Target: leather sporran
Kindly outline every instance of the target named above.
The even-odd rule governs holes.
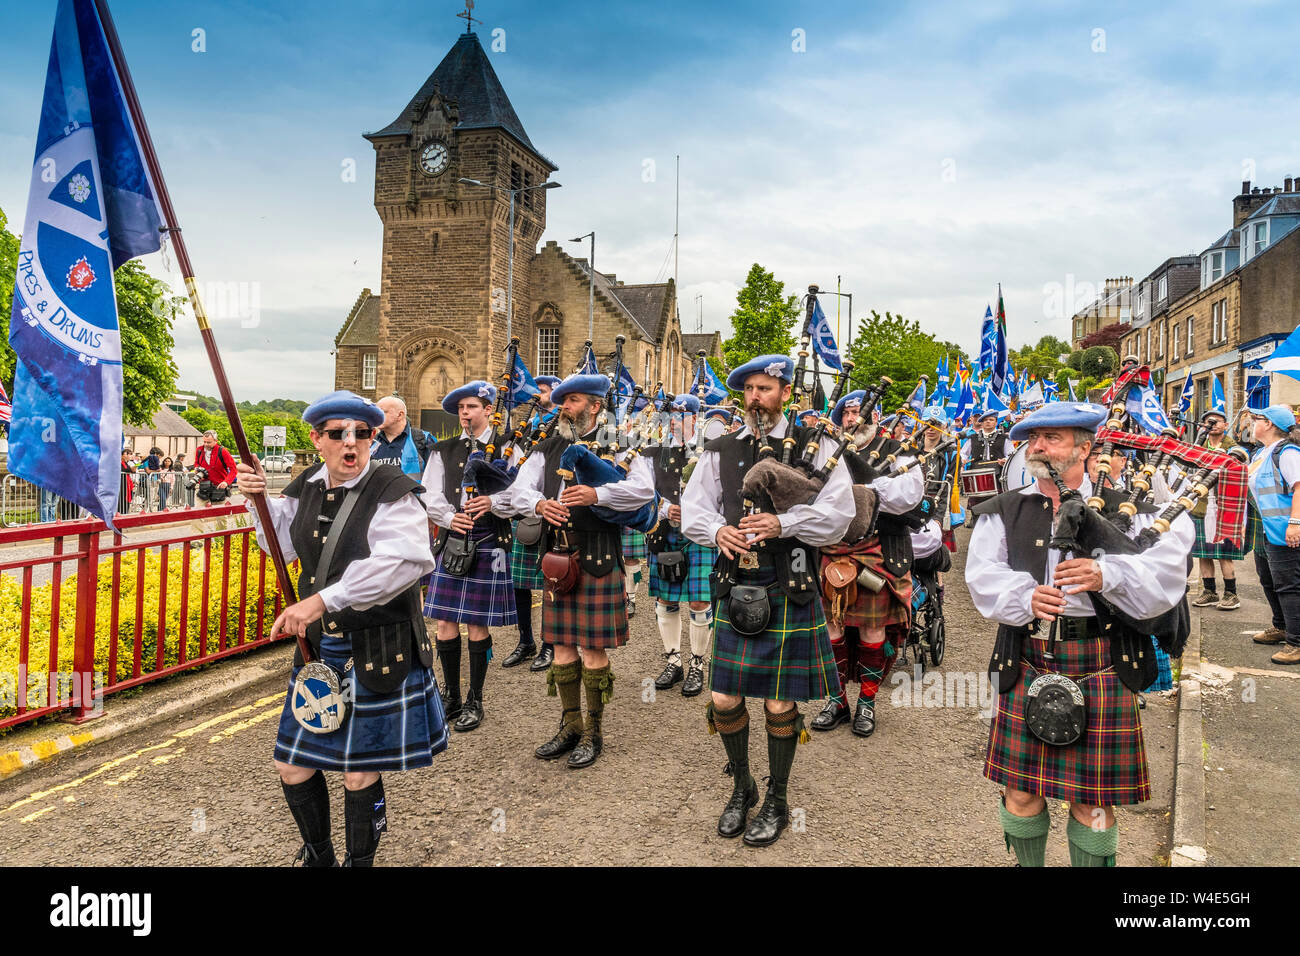
[[[534,515],[520,519],[515,528],[515,535],[520,544],[529,547],[536,546],[541,539],[544,527],[543,519],[539,516]]]
[[[754,636],[762,633],[767,628],[771,612],[770,595],[765,587],[749,585],[733,585],[728,596],[728,619],[732,628],[737,632],[746,636]]]
[[[340,674],[332,667],[318,660],[306,662],[297,672],[292,690],[292,711],[295,721],[304,729],[313,734],[326,734],[335,732],[344,726],[350,714],[351,702],[343,692]]]
[[[575,588],[579,577],[580,567],[577,551],[565,551],[549,550],[541,556],[540,569],[545,582],[545,589],[553,597],[569,593]]]
[[[656,556],[657,573],[663,582],[672,585],[680,584],[686,580],[689,566],[686,553],[682,551],[661,551]]]
[[[1047,673],[1039,676],[1031,683],[1027,691],[1025,722],[1031,733],[1041,741],[1054,746],[1065,746],[1075,743],[1083,734],[1087,724],[1086,700],[1081,688],[1071,679],[1061,674]]]
[[[836,622],[842,621],[845,611],[857,601],[858,569],[856,562],[846,557],[840,557],[829,562],[824,569],[822,589],[826,604],[827,619]]]
[[[441,553],[443,571],[450,575],[463,577],[468,575],[473,568],[476,552],[476,544],[466,536],[458,534],[449,534]]]

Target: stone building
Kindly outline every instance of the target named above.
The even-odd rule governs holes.
[[[384,227],[379,291],[363,288],[336,337],[335,385],[374,398],[396,393],[405,399],[412,420],[433,431],[443,394],[470,379],[500,380],[507,346],[507,278],[510,252],[509,197],[514,190],[513,307],[508,334],[519,339],[521,355],[534,374],[568,374],[578,365],[588,335],[591,270],[585,258],[572,257],[551,240],[538,250],[553,189],[545,188],[558,168],[530,140],[475,33],[462,35],[394,121],[366,137],[376,152],[374,205]],[[693,355],[682,334],[673,282],[629,284],[595,270],[591,328],[596,355],[605,368],[617,334],[625,336],[624,360],[638,383],[650,389],[658,381],[670,392],[689,386]],[[474,179],[485,186],[462,184],[459,179]],[[721,358],[720,338],[711,354]]]
[[[1081,349],[1081,340],[1105,327],[1118,323],[1129,323],[1131,318],[1131,297],[1133,281],[1130,276],[1106,278],[1103,290],[1092,303],[1074,314],[1071,320],[1071,333],[1072,349]]]

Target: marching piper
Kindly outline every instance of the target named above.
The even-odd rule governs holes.
[[[745,513],[740,494],[743,476],[757,458],[760,445],[779,450],[789,424],[780,411],[792,392],[793,361],[786,355],[763,355],[740,366],[728,376],[727,387],[745,393],[745,428],[705,444],[682,497],[682,530],[700,546],[719,548],[717,572],[734,572],[734,584],[714,593],[715,633],[710,675],[709,725],[722,737],[734,789],[720,817],[717,830],[724,838],[743,835],[747,845],[762,846],[774,843],[788,823],[788,785],[797,743],[804,735],[798,702],[826,698],[838,689],[838,677],[817,587],[817,548],[840,541],[855,511],[848,471],[834,467],[813,501],[777,514]],[[758,801],[757,786],[749,768],[747,696],[764,699],[770,778],[762,808],[747,825],[748,812]],[[816,454],[815,465],[823,466],[834,448],[824,440]],[[809,432],[795,425],[796,446],[802,448],[809,439]]]
[[[591,766],[603,751],[603,707],[612,697],[614,680],[607,650],[624,645],[628,636],[620,526],[596,515],[591,506],[599,505],[619,511],[632,511],[655,501],[654,475],[645,459],[634,456],[624,479],[597,487],[567,483],[559,472],[562,454],[574,442],[599,442],[598,420],[611,384],[607,376],[598,374],[572,374],[551,392],[560,410],[554,434],[539,444],[521,468],[511,488],[511,506],[520,515],[539,515],[549,524],[543,539],[544,562],[551,557],[570,568],[561,587],[548,584],[542,603],[542,637],[554,645],[554,660],[548,675],[549,695],[558,695],[562,706],[561,727],[552,739],[535,749],[537,758],[551,760],[567,755],[570,769]],[[588,713],[584,722],[580,699],[585,688]]]
[[[381,772],[426,767],[447,745],[447,730],[432,666],[432,654],[420,610],[420,580],[434,568],[420,486],[396,466],[370,462],[371,437],[384,420],[384,412],[368,399],[340,390],[317,400],[304,411],[312,442],[324,461],[320,467],[306,469],[285,488],[280,498],[267,500],[274,529],[287,561],[301,561],[298,601],[285,609],[272,625],[271,639],[282,633],[305,637],[318,661],[341,676],[341,684],[325,701],[295,684],[305,663],[298,654],[277,735],[274,760],[287,802],[304,841],[297,858],[307,866],[335,866],[325,770],[343,772],[346,866],[370,866],[388,818]],[[238,488],[244,495],[265,494],[267,484],[260,464],[238,464]],[[266,533],[250,503],[260,546],[266,547]],[[325,711],[342,725],[321,722]]]
[[[1181,514],[1151,548],[1137,555],[1108,554],[1061,559],[1061,553],[1049,546],[1061,494],[1051,474],[1086,498],[1094,492],[1084,467],[1106,409],[1090,404],[1050,403],[1030,414],[1010,430],[1010,439],[1027,441],[1027,465],[1036,482],[981,503],[969,546],[965,578],[977,611],[1000,625],[990,673],[1000,694],[991,727],[983,775],[1006,787],[1000,812],[1006,843],[1022,866],[1043,866],[1050,821],[1047,800],[1069,801],[1071,814],[1066,828],[1072,866],[1114,866],[1118,842],[1113,806],[1149,800],[1150,786],[1136,695],[1125,688],[1112,665],[1112,639],[1121,632],[1108,607],[1145,621],[1169,610],[1184,597],[1188,555],[1195,533],[1189,518]],[[1076,738],[1044,723],[1032,708],[1041,687],[1052,682],[1078,687],[1081,715],[1068,714]],[[1129,536],[1152,524],[1154,516],[1147,507],[1134,516]],[[1109,487],[1101,492],[1106,513],[1113,512],[1124,497]]]
[[[484,717],[483,692],[492,643],[489,628],[516,625],[516,609],[509,560],[511,545],[509,493],[469,495],[462,483],[471,452],[484,451],[494,436],[489,419],[498,388],[478,379],[453,390],[442,399],[443,410],[458,417],[463,432],[458,437],[437,442],[431,454],[423,476],[429,520],[438,527],[437,568],[429,582],[423,614],[436,622],[436,645],[446,687],[444,709],[456,732],[469,732],[479,727]],[[470,687],[462,702],[460,688],[461,623],[467,626]]]

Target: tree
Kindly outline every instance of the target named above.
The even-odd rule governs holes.
[[[1083,351],[1095,346],[1107,346],[1117,350],[1125,334],[1131,330],[1131,326],[1124,323],[1113,323],[1083,338],[1079,344]]]
[[[171,331],[176,310],[183,300],[167,296],[167,286],[147,273],[136,259],[119,266],[114,275],[122,346],[123,372],[123,418],[125,423],[140,426],[150,424],[154,413],[175,391],[177,369],[172,359],[174,344]],[[16,357],[8,341],[9,322],[18,252],[18,239],[6,229],[7,218],[0,209],[0,378],[11,392]]]
[[[784,294],[784,284],[776,280],[773,275],[755,262],[748,273],[745,285],[737,294],[737,308],[731,316],[732,337],[723,342],[724,357],[729,367],[733,369],[760,355],[769,354],[788,355],[797,343],[792,330],[800,318],[798,296]]]
[[[884,316],[872,309],[871,317],[862,319],[848,354],[855,364],[853,379],[859,384],[876,384],[883,375],[893,380],[882,401],[882,407],[887,413],[904,404],[922,374],[929,376],[928,393],[938,384],[934,381],[936,367],[945,355],[950,357],[950,377],[953,382],[957,381],[955,356],[960,355],[966,360],[965,353],[953,343],[937,340],[930,334],[922,331],[918,321],[911,321],[887,311]]]
[[[1085,375],[1094,378],[1100,378],[1114,373],[1119,368],[1119,360],[1116,352],[1112,347],[1098,345],[1088,348],[1084,353],[1081,368]]]

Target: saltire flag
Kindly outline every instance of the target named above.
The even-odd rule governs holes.
[[[986,312],[982,323],[980,351],[978,358],[978,369],[981,377],[992,371],[996,349],[996,324],[991,307],[986,304]]]
[[[986,406],[987,410],[996,412],[1001,416],[1009,412],[1010,409],[1006,403],[990,389],[988,394]]]
[[[506,398],[506,407],[508,411],[526,403],[539,396],[539,389],[537,383],[524,362],[521,356],[516,352],[510,382],[510,388]]]
[[[1145,430],[1154,435],[1160,435],[1163,430],[1172,427],[1158,395],[1149,384],[1130,390],[1127,395],[1126,408],[1134,420]]]
[[[5,390],[2,382],[0,382],[0,422],[7,423],[11,422],[12,412],[12,405]]]
[[[936,388],[930,400],[930,405],[942,407],[947,404],[949,395],[948,355],[944,355],[936,367]]]
[[[922,375],[915,388],[906,401],[907,404],[919,415],[925,406],[927,377]]]
[[[1217,375],[1211,377],[1211,411],[1218,413],[1226,418],[1226,405],[1224,393],[1221,381]]]
[[[692,383],[690,391],[699,398],[702,404],[717,404],[726,398],[728,393],[723,383],[712,369],[710,364],[706,359],[701,364]]]
[[[999,282],[998,291],[998,307],[996,315],[995,342],[995,348],[992,371],[992,380],[995,390],[1002,394],[1004,383],[1011,372],[1009,362],[1005,310],[1002,292]]]
[[[162,218],[143,158],[141,138],[132,121],[94,0],[60,0],[57,8],[29,190],[27,214],[18,254],[9,339],[17,355],[8,470],[82,507],[111,525],[118,496],[123,429],[123,385],[121,344],[113,270],[130,259],[159,250]]]
[[[964,382],[958,399],[954,416],[954,420],[960,423],[963,423],[974,405],[974,395],[969,381]]]
[[[1079,402],[1075,389],[1076,383],[1081,380],[1072,380],[1067,378],[1068,396],[1070,402]]]
[[[1057,382],[1053,380],[1045,380],[1043,384],[1043,391],[1045,403],[1055,402],[1059,401],[1059,386]]]
[[[1180,395],[1177,416],[1184,419],[1188,416],[1193,398],[1193,379],[1190,371],[1186,376],[1185,383]]]
[[[1266,372],[1276,372],[1287,375],[1293,378],[1300,379],[1300,325],[1288,337],[1277,346],[1269,358],[1265,360],[1261,369]]]
[[[842,363],[839,351],[834,338],[832,330],[818,300],[814,298],[810,333],[815,354],[827,367],[837,372],[842,371]]]
[[[589,343],[586,347],[585,353],[579,365],[575,370],[575,374],[599,374],[598,364],[592,347]]]

